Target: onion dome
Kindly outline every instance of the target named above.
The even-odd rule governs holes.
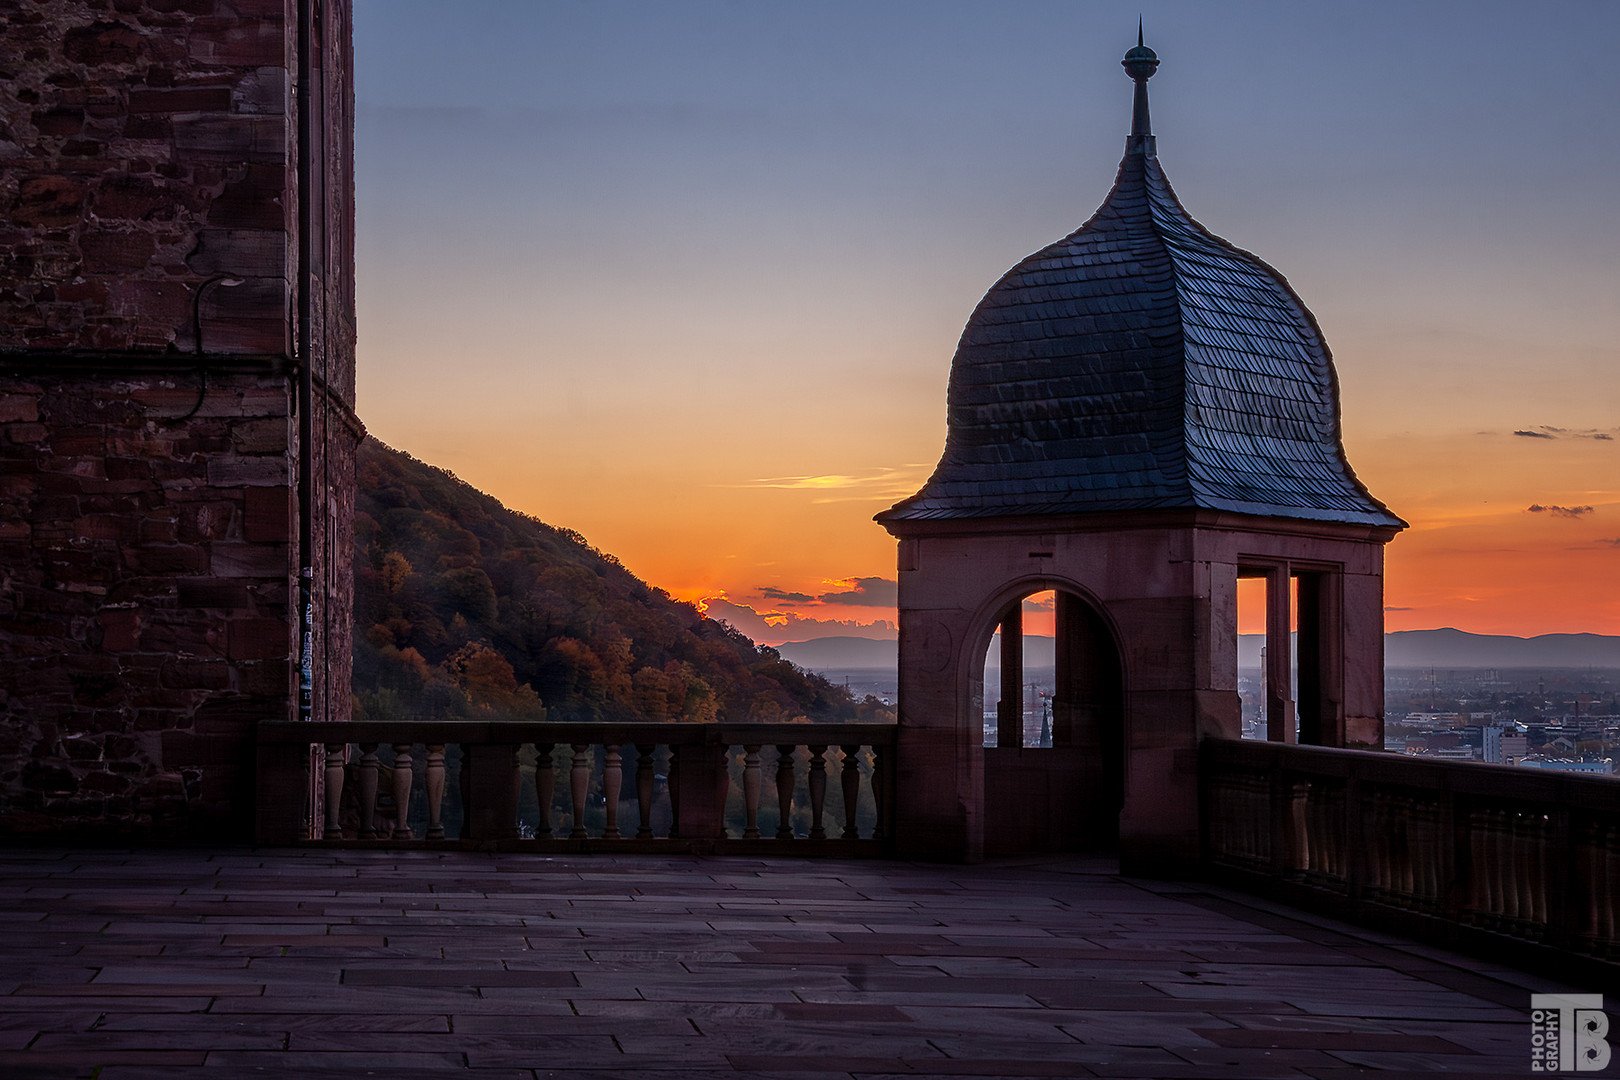
[[[1160,166],[1148,116],[1146,84],[1160,62],[1140,41],[1121,62],[1136,84],[1132,131],[1114,186],[1095,215],[1074,233],[1024,259],[1001,278],[978,304],[960,339],[949,377],[946,448],[932,477],[919,492],[877,516],[883,522],[1163,509],[1208,509],[1267,516],[1401,528],[1405,525],[1359,483],[1345,456],[1341,440],[1337,381],[1328,348],[1312,315],[1276,269],[1205,230],[1182,208]]]

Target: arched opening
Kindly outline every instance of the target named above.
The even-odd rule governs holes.
[[[1124,689],[1120,652],[1112,629],[1095,604],[1072,589],[1036,584],[1002,603],[988,621],[993,630],[979,659],[972,702],[984,729],[985,845],[986,854],[1048,851],[1112,850],[1117,844],[1124,796],[1125,754]]]

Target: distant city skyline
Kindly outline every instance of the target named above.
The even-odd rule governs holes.
[[[356,0],[359,409],[374,435],[614,554],[640,576],[768,641],[891,632],[895,544],[870,516],[921,485],[943,446],[945,386],[956,338],[980,296],[1013,262],[1081,225],[1108,192],[1129,125],[1130,83],[1118,66],[1141,13],[1162,65],[1150,88],[1160,156],[1185,206],[1210,229],[1284,273],[1319,320],[1339,368],[1347,456],[1370,490],[1413,526],[1387,548],[1388,630],[1454,626],[1478,633],[1620,632],[1620,277],[1618,4],[1378,3],[1351,6],[1196,2],[976,4],[462,3]]]

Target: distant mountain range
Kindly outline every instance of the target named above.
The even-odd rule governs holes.
[[[1517,667],[1591,667],[1620,668],[1620,636],[1592,634],[1550,634],[1527,638],[1502,635],[1480,635],[1449,628],[1396,632],[1384,635],[1386,667],[1508,668]],[[782,656],[805,669],[819,671],[895,670],[897,666],[897,641],[831,635],[777,646]],[[1054,651],[1051,637],[1028,635],[1025,644],[1026,665],[1034,667],[1052,666]],[[1239,635],[1239,668],[1258,668],[1263,635]]]

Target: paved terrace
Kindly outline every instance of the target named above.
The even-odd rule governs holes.
[[[1477,1078],[1528,1074],[1528,993],[1601,989],[1563,986],[1206,887],[1124,879],[1099,860],[1029,859],[971,867],[690,857],[574,857],[340,850],[50,850],[0,850],[0,1076],[130,1078],[415,1076],[452,1070],[490,1078],[890,1077],[1336,1078],[1451,1073]]]

